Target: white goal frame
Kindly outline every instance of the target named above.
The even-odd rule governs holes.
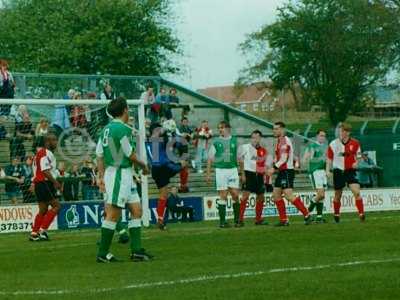
[[[80,99],[76,100],[54,99],[0,99],[0,105],[69,105],[102,105],[106,106],[109,102],[109,100]],[[139,140],[138,151],[140,155],[139,158],[143,161],[147,163],[147,157],[145,143],[146,138],[145,127],[145,109],[143,100],[134,100],[130,99],[132,100],[127,100],[128,106],[134,105],[138,107],[138,120],[134,120],[138,123],[139,131],[138,129],[139,136]],[[149,194],[148,193],[148,180],[147,176],[141,176],[142,209],[143,213],[142,220],[144,226],[147,227],[150,225]]]

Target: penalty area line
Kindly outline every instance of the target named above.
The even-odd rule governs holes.
[[[355,261],[320,265],[297,267],[278,268],[266,270],[255,271],[224,274],[206,275],[202,275],[190,278],[167,281],[145,282],[133,284],[115,288],[98,288],[83,290],[66,289],[52,290],[29,290],[7,291],[0,291],[0,295],[8,296],[13,295],[13,296],[22,295],[54,295],[77,294],[92,294],[112,292],[124,290],[137,289],[165,286],[170,286],[203,282],[225,279],[231,279],[247,277],[252,277],[269,274],[282,273],[305,271],[326,269],[333,268],[356,266],[374,264],[380,264],[396,262],[400,262],[400,258],[396,258]]]

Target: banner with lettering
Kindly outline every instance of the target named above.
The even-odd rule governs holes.
[[[365,211],[381,211],[400,210],[400,189],[370,189],[366,190],[362,190],[361,193],[364,201]],[[204,213],[204,220],[218,220],[218,212],[217,208],[218,196],[203,197]],[[356,212],[355,201],[350,191],[344,191],[341,201],[341,212]],[[263,216],[277,216],[277,211],[270,194],[266,194],[263,212]],[[255,195],[250,196],[245,214],[246,218],[255,218]],[[333,204],[334,191],[326,191],[325,208],[325,213],[333,213]],[[309,191],[296,193],[301,197],[304,203],[308,206],[311,200],[315,197],[315,193]],[[287,203],[286,207],[288,215],[301,215],[293,205]],[[233,211],[231,198],[229,196],[227,207],[227,218],[233,218]]]
[[[37,204],[24,204],[26,205],[4,206],[0,206],[0,233],[17,232],[27,232],[31,231],[33,221],[38,211],[38,207]],[[49,229],[54,230],[58,229],[57,222],[57,217],[52,224]]]

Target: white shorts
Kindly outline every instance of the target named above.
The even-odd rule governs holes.
[[[105,203],[113,205],[124,209],[127,203],[136,203],[140,202],[140,198],[138,194],[136,184],[133,179],[133,172],[131,168],[123,168],[107,167],[105,171],[104,178],[106,194],[104,195]]]
[[[314,189],[327,189],[327,176],[325,170],[320,169],[315,171],[311,174],[310,173],[310,178]]]
[[[228,188],[232,188],[239,189],[239,179],[238,170],[237,168],[233,168],[227,169],[216,168],[215,172],[216,176],[216,187],[217,191],[228,190]]]

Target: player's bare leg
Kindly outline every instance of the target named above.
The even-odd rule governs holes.
[[[333,202],[334,212],[334,221],[337,223],[341,222],[340,221],[340,209],[341,205],[342,189],[338,190],[335,190],[334,198]]]
[[[105,211],[106,215],[101,228],[101,239],[98,252],[97,259],[98,262],[114,262],[118,260],[109,252],[112,241],[116,227],[116,224],[121,215],[121,208],[119,208],[110,204],[105,204]]]
[[[164,217],[166,210],[167,201],[168,197],[169,187],[167,186],[165,186],[159,189],[159,199],[157,203],[157,204],[158,226],[160,230],[165,230],[166,228],[165,222],[164,221]]]
[[[154,257],[149,254],[142,248],[141,241],[141,226],[142,210],[140,202],[135,203],[129,203],[128,208],[131,214],[131,219],[129,220],[128,227],[129,231],[130,239],[131,260],[138,262],[139,261],[146,261],[150,260]]]
[[[304,218],[305,224],[308,225],[311,223],[311,217],[308,210],[305,206],[300,197],[301,196],[295,196],[293,192],[293,189],[289,188],[283,190],[284,197],[290,202],[303,214]]]
[[[244,226],[244,215],[247,205],[248,200],[250,195],[250,192],[246,191],[243,191],[242,196],[242,197],[240,200],[240,209],[239,220],[239,224],[241,227]]]
[[[276,226],[288,226],[289,224],[286,212],[286,208],[284,200],[282,196],[282,189],[278,187],[274,187],[273,192],[273,200],[277,208],[279,216],[279,223],[276,224]]]
[[[240,213],[240,209],[239,194],[239,190],[235,188],[228,188],[229,194],[231,195],[233,203],[232,203],[234,214],[234,223],[235,227],[240,227],[239,221]]]
[[[357,183],[353,183],[355,184],[349,184],[349,187],[350,189],[353,194],[355,200],[355,204],[359,214],[360,219],[362,222],[365,221],[365,216],[363,200],[360,194],[360,185]]]
[[[256,210],[255,224],[258,225],[268,225],[268,222],[267,222],[263,219],[262,215],[264,204],[265,199],[264,194],[258,194],[256,197],[256,205],[255,212]]]
[[[220,190],[219,192],[218,190],[219,199],[217,204],[219,216],[219,224],[220,228],[225,228],[229,227],[229,226],[226,221],[226,212],[227,200],[228,190]]]

